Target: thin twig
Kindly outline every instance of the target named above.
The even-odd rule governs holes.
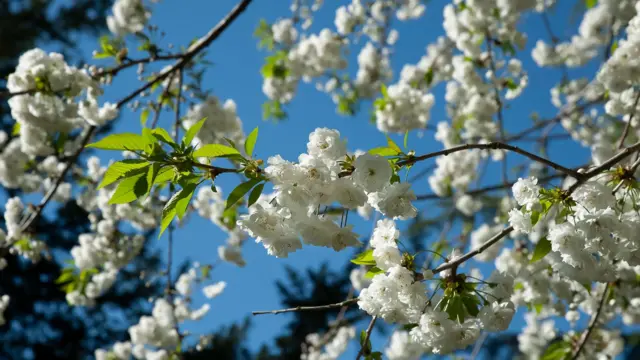
[[[457,258],[452,261],[444,263],[439,266],[432,271],[434,274],[446,270],[458,267],[461,264],[477,255],[481,253],[499,241],[510,233],[514,229],[513,226],[508,226],[499,233],[493,236],[493,237],[477,248],[470,251],[460,257]]]
[[[519,140],[524,137],[531,133],[543,128],[552,123],[556,123],[560,122],[564,118],[576,112],[581,112],[585,110],[589,107],[600,103],[603,101],[603,97],[599,97],[599,98],[589,101],[577,106],[571,107],[567,107],[566,110],[561,110],[561,112],[553,118],[539,121],[531,127],[518,133],[512,135],[507,137],[504,141],[509,142]]]
[[[98,72],[93,75],[94,78],[99,78],[105,76],[114,76],[121,71],[128,68],[141,64],[145,64],[160,61],[176,60],[184,56],[184,54],[180,53],[179,54],[161,55],[154,56],[150,56],[145,58],[137,59],[131,59],[122,63],[118,66],[110,69],[104,69]]]
[[[597,324],[598,319],[604,307],[604,304],[608,296],[609,288],[609,284],[607,283],[595,313],[592,316],[589,323],[587,328],[581,337],[576,348],[572,354],[571,360],[577,360],[581,352],[584,348],[591,334],[595,328]]]
[[[359,360],[364,353],[365,352],[365,348],[370,339],[371,334],[374,326],[377,319],[377,316],[373,316],[371,322],[370,322],[366,331],[366,335],[364,341],[361,348],[356,357],[356,360]]]
[[[299,306],[291,308],[277,310],[263,311],[256,311],[252,312],[252,315],[273,314],[277,314],[289,312],[308,311],[319,311],[336,308],[340,308],[344,306],[355,304],[359,300],[356,298],[350,299],[337,303],[318,306]]]
[[[192,45],[186,53],[181,57],[179,61],[166,71],[162,73],[118,102],[117,104],[118,108],[127,103],[136,97],[141,93],[152,87],[156,83],[165,79],[175,71],[183,68],[202,50],[208,46],[221,35],[242,12],[244,11],[253,0],[243,0],[235,8],[201,39]]]
[[[634,102],[632,113],[631,113],[629,118],[626,124],[620,139],[619,140],[618,145],[618,149],[622,148],[624,144],[624,142],[629,133],[631,126],[636,110],[638,104],[640,100],[640,93],[639,91]]]
[[[156,105],[152,106],[155,108],[153,120],[151,124],[151,129],[155,129],[158,123],[163,106],[164,99],[169,96],[170,91],[174,80],[175,80],[175,71],[169,78],[167,82],[166,87],[161,94],[159,102],[153,103]]]
[[[500,132],[500,136],[499,140],[502,142],[505,141],[505,133],[503,115],[503,104],[501,99],[500,90],[495,82],[496,81],[491,80],[493,87],[494,91],[495,101],[498,107],[497,114],[498,125]],[[485,35],[487,47],[487,54],[489,62],[489,66],[492,72],[494,77],[497,76],[497,71],[493,54],[493,50],[491,37],[488,31]],[[502,175],[502,180],[503,184],[508,184],[508,172],[507,157],[505,153],[501,161]]]
[[[546,165],[577,179],[583,178],[583,174],[579,173],[573,169],[565,167],[547,159],[534,154],[515,146],[499,142],[490,142],[492,143],[480,144],[469,144],[461,145],[419,156],[413,157],[403,161],[399,161],[396,165],[400,167],[407,165],[411,165],[417,162],[439,156],[443,155],[445,156],[460,151],[474,149],[479,149],[494,150],[501,149],[511,151],[532,159],[532,160]]]

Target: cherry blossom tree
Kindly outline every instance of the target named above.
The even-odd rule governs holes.
[[[0,257],[15,256],[41,262],[48,245],[34,236],[31,228],[47,207],[73,198],[88,214],[92,232],[81,234],[70,254],[73,260],[56,281],[66,290],[68,304],[92,308],[109,292],[121,271],[138,256],[148,240],[143,234],[153,231],[169,240],[165,296],[153,299],[153,310],[129,329],[130,340],[94,352],[97,359],[177,359],[206,347],[212,339],[183,331],[183,323],[200,320],[210,309],[209,303],[196,308],[191,299],[195,290],[210,298],[221,296],[232,282],[210,282],[210,266],[195,263],[174,282],[171,272],[174,226],[188,226],[188,214],[198,214],[227,233],[227,241],[217,249],[220,260],[244,268],[243,247],[262,246],[269,255],[284,259],[303,247],[327,247],[337,252],[359,248],[350,277],[352,292],[339,303],[252,312],[256,315],[341,309],[325,333],[310,334],[301,345],[303,359],[338,359],[352,340],[360,345],[356,359],[416,359],[429,354],[448,355],[468,348],[476,355],[488,333],[505,332],[519,308],[527,314],[517,342],[524,357],[535,359],[601,359],[617,357],[625,346],[619,325],[634,325],[640,321],[640,219],[637,174],[640,163],[640,141],[638,125],[640,68],[640,2],[625,0],[575,0],[582,16],[577,32],[566,39],[555,36],[547,14],[558,5],[555,0],[454,0],[443,5],[443,32],[415,64],[399,64],[402,71],[394,75],[393,56],[400,33],[397,24],[430,18],[425,0],[352,0],[337,4],[315,0],[291,0],[290,12],[274,21],[256,24],[257,44],[268,53],[262,68],[265,119],[284,119],[299,90],[311,82],[334,102],[337,114],[345,116],[369,110],[371,118],[383,141],[365,151],[355,149],[327,122],[311,133],[297,160],[287,160],[275,153],[262,160],[254,151],[260,144],[259,128],[244,129],[234,99],[219,99],[204,88],[202,72],[208,65],[206,51],[254,1],[242,0],[203,36],[177,50],[155,39],[159,29],[152,24],[155,1],[116,0],[106,22],[110,33],[101,37],[91,66],[75,67],[61,55],[35,48],[24,53],[1,94],[7,100],[15,125],[11,134],[4,134],[0,165],[0,185],[42,197],[35,205],[17,196],[5,202],[5,230],[0,237]],[[524,122],[508,116],[507,109],[517,99],[531,93],[524,57],[532,59],[537,67],[562,73],[562,80],[548,90],[557,114],[545,119],[536,116],[526,129],[509,133],[508,122]],[[446,217],[430,223],[441,231],[441,241],[425,243],[424,251],[410,252],[403,244],[405,224],[422,216],[415,203],[428,200],[447,208]],[[545,154],[550,142],[576,143],[589,153],[580,167],[567,166]],[[137,68],[139,84],[113,103],[104,101],[104,91],[129,68]],[[128,110],[138,113],[143,131],[94,136],[118,116],[131,117]],[[443,150],[420,154],[411,148],[410,133],[438,141]],[[535,40],[521,29],[531,19],[542,19],[549,37]],[[370,337],[377,322],[394,328],[386,344],[373,344]],[[482,185],[483,167],[495,164],[500,171],[498,184]],[[373,220],[372,234],[356,233],[351,219],[357,216]],[[334,14],[334,24],[316,31],[312,25],[319,11]],[[104,165],[97,157],[83,158],[85,150],[112,151],[112,161]],[[369,321],[358,333],[358,319],[344,316],[351,306]],[[230,176],[240,179],[233,189],[221,189],[216,180]],[[509,164],[516,158],[523,164],[519,179],[511,179]],[[447,119],[430,119],[434,107],[446,108]],[[1,294],[0,315],[11,301],[11,294]],[[416,177],[429,181],[410,181],[407,174],[415,167]],[[172,118],[172,126],[161,127],[160,118]],[[350,67],[349,51],[357,52],[356,63]],[[530,53],[522,51],[533,40],[536,44]],[[524,146],[532,136],[539,147]],[[404,134],[401,145],[392,139]]]

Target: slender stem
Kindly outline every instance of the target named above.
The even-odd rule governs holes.
[[[461,264],[477,255],[481,253],[499,241],[506,236],[513,230],[513,226],[509,226],[494,236],[486,242],[477,248],[451,261],[442,264],[432,271],[434,274],[446,270],[456,268]]]
[[[151,129],[155,129],[158,123],[162,110],[164,99],[169,96],[170,91],[174,80],[175,80],[175,72],[169,78],[166,87],[163,91],[160,97],[160,101],[155,103],[155,109],[154,116],[153,120],[151,124]]]
[[[120,107],[135,98],[141,93],[152,87],[156,83],[163,80],[169,76],[174,72],[183,68],[201,51],[208,46],[221,35],[248,6],[253,0],[242,0],[235,8],[201,39],[192,45],[186,53],[180,57],[180,60],[165,72],[160,74],[153,79],[124,98],[117,103],[117,106]]]
[[[558,123],[564,118],[576,112],[581,112],[585,110],[589,107],[600,103],[604,100],[600,96],[599,98],[586,102],[581,105],[573,107],[568,107],[561,111],[558,115],[553,118],[545,120],[539,121],[531,127],[518,133],[511,135],[504,140],[508,142],[519,140],[524,137],[531,133],[543,128],[552,123]]]
[[[105,76],[115,76],[121,71],[134,66],[141,64],[145,64],[154,62],[159,61],[165,61],[178,59],[184,56],[184,54],[180,53],[178,54],[162,55],[154,56],[150,56],[145,58],[137,59],[133,59],[124,62],[118,66],[110,69],[104,69],[100,71],[93,75],[94,78],[99,78]]]
[[[308,311],[319,311],[336,308],[340,308],[344,306],[355,304],[359,299],[355,298],[353,299],[349,299],[338,303],[318,306],[299,306],[291,308],[277,310],[263,311],[256,311],[252,312],[252,315],[275,314],[285,313],[289,312]]]
[[[607,283],[595,313],[592,316],[589,323],[587,328],[581,337],[576,348],[572,354],[571,360],[576,360],[584,348],[591,334],[597,325],[598,319],[604,307],[604,304],[608,296],[609,290],[609,284]]]
[[[178,143],[179,131],[181,122],[180,119],[180,112],[182,92],[183,80],[183,73],[184,72],[180,71],[177,76],[178,76],[178,88],[176,108],[174,125],[173,130],[174,142]]]
[[[640,93],[639,91],[635,99],[632,111],[633,111],[630,115],[618,143],[618,149],[620,149],[624,146],[624,142],[629,133],[633,120],[637,106],[640,100]]]
[[[491,80],[493,86],[495,101],[498,107],[497,114],[498,125],[500,132],[500,137],[499,139],[502,143],[505,139],[505,135],[503,115],[503,104],[501,98],[500,91],[497,85],[494,80]],[[493,53],[492,40],[488,31],[486,35],[487,53],[489,62],[489,66],[495,78],[497,75],[497,71],[494,59]],[[501,165],[502,171],[502,180],[503,184],[508,184],[508,171],[507,158],[506,153],[502,159]]]
[[[365,351],[366,344],[369,342],[372,331],[378,316],[374,316],[368,326],[367,331],[366,329],[366,334],[363,345],[362,346],[356,357],[356,360],[358,360],[361,358]]]
[[[445,156],[460,151],[474,149],[481,149],[492,150],[501,149],[514,152],[529,158],[534,161],[544,164],[573,177],[580,180],[584,175],[570,168],[565,167],[547,159],[534,154],[515,146],[499,142],[490,142],[492,143],[480,144],[465,144],[434,152],[400,161],[396,164],[399,166],[411,165],[417,162],[443,155]]]

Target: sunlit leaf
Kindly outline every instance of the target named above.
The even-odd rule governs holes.
[[[143,151],[149,143],[148,139],[140,135],[132,133],[122,133],[118,134],[112,134],[94,143],[87,145],[87,147],[108,150],[122,150],[137,151],[135,150]]]
[[[113,183],[122,178],[142,172],[146,171],[145,168],[150,165],[147,160],[141,159],[127,159],[113,163],[108,169],[107,169],[101,182],[96,189],[100,189]]]
[[[256,142],[257,142],[258,134],[258,127],[256,127],[247,137],[244,144],[245,152],[248,157],[252,157]]]
[[[235,188],[232,191],[226,201],[225,209],[228,209],[237,203],[246,194],[256,185],[261,181],[256,179],[252,179],[248,181],[240,184]]]

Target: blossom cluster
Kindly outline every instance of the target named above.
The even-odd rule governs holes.
[[[370,285],[361,291],[357,302],[361,309],[372,315],[380,317],[388,323],[398,323],[404,325],[416,325],[408,332],[395,335],[397,344],[392,343],[387,351],[390,357],[401,357],[399,346],[406,346],[410,353],[447,353],[464,348],[476,341],[482,330],[493,332],[503,331],[508,327],[515,312],[515,304],[509,300],[513,286],[513,277],[499,272],[494,273],[487,281],[483,281],[483,293],[492,300],[483,299],[484,304],[478,308],[479,304],[473,295],[465,292],[464,288],[477,286],[462,279],[463,284],[447,289],[444,294],[438,293],[437,289],[430,289],[418,278],[411,268],[414,257],[408,254],[400,254],[397,245],[399,233],[392,220],[379,220],[369,243],[373,249],[372,255],[376,265],[383,272],[374,276]],[[463,301],[470,305],[465,305],[469,316],[465,318],[464,314],[453,312],[448,305],[440,306],[444,303],[451,303],[456,301]],[[442,279],[447,283],[462,281],[450,272],[443,272]],[[425,271],[422,280],[431,280],[432,273]],[[434,292],[430,300],[427,295],[430,290]]]
[[[198,276],[198,267],[196,263],[196,266],[180,276],[175,285],[178,296],[174,297],[172,302],[164,298],[159,298],[155,300],[151,316],[142,316],[137,323],[129,328],[130,341],[115,343],[110,350],[99,349],[94,352],[97,360],[109,359],[128,360],[132,356],[136,359],[145,359],[168,360],[175,349],[181,342],[181,336],[178,326],[188,320],[196,321],[203,318],[210,310],[210,306],[207,302],[197,309],[191,309],[191,297],[195,282],[203,281]],[[201,288],[207,298],[212,299],[221,294],[227,283],[220,282]]]
[[[58,133],[68,134],[75,129],[82,128],[88,125],[101,125],[115,118],[119,112],[114,104],[108,103],[99,106],[98,97],[103,93],[99,82],[91,78],[86,71],[68,65],[61,54],[53,53],[48,54],[39,48],[28,51],[21,56],[16,71],[8,76],[7,89],[13,93],[19,93],[8,100],[12,116],[20,126],[21,151],[31,155],[48,155],[54,152],[50,137]]]
[[[274,185],[275,195],[269,200],[263,198],[249,208],[249,214],[240,216],[237,224],[268,249],[269,254],[279,257],[287,257],[289,253],[301,248],[303,242],[310,245],[328,247],[338,251],[346,247],[359,245],[358,235],[352,231],[352,225],[341,226],[335,223],[330,214],[326,214],[322,207],[326,208],[337,202],[346,211],[356,209],[368,203],[382,214],[390,218],[405,219],[414,218],[417,214],[417,209],[411,204],[415,196],[408,183],[390,182],[393,172],[388,160],[383,157],[366,153],[351,156],[347,154],[346,141],[341,139],[339,131],[320,128],[310,134],[306,153],[300,155],[298,163],[289,162],[279,156],[271,157],[264,172],[268,180]]]
[[[337,360],[346,350],[350,340],[354,339],[356,332],[355,327],[349,326],[340,327],[329,341],[324,341],[323,337],[316,333],[307,334],[306,341],[309,350],[301,355],[301,360]]]

